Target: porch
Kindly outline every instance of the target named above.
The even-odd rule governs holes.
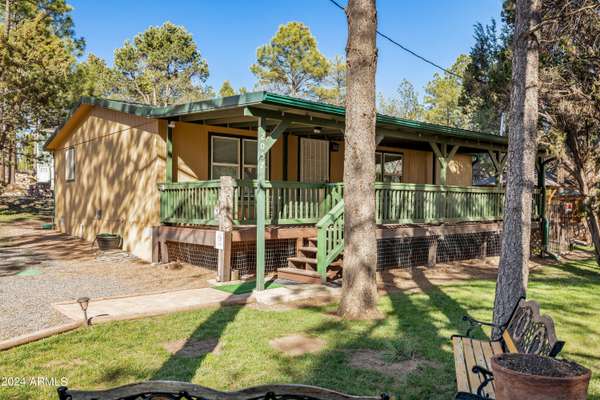
[[[503,211],[504,191],[496,187],[470,187],[376,182],[375,187],[375,203],[378,240],[385,245],[380,259],[410,259],[412,263],[433,266],[438,258],[438,247],[455,238],[471,235],[471,241],[463,240],[462,252],[474,258],[484,257],[498,250],[499,242],[497,237],[500,230]],[[280,277],[307,282],[321,282],[340,276],[343,253],[344,225],[343,183],[314,183],[266,181],[264,185],[266,206],[264,212],[266,253],[265,272],[277,272]],[[223,177],[218,180],[159,184],[161,227],[156,231],[156,252],[169,253],[167,242],[171,242],[171,253],[178,252],[172,243],[185,243],[216,248],[219,280],[229,280],[233,270],[249,272],[248,266],[237,265],[236,260],[252,258],[257,234],[256,224],[258,212],[256,199],[257,181]],[[533,219],[539,219],[539,192],[535,192],[533,203]],[[412,241],[410,255],[400,254],[398,249],[407,239]],[[380,267],[388,266],[382,260]]]
[[[278,265],[277,272],[302,274],[309,280],[325,281],[340,270],[343,255],[344,227],[343,185],[339,182],[343,176],[344,144],[344,108],[263,92],[258,92],[169,108],[158,116],[165,120],[165,183],[159,184],[161,226],[155,229],[154,254],[185,253],[176,243],[206,246],[200,258],[212,260],[217,267],[219,280],[230,280],[234,255],[255,266],[257,290],[262,290],[269,265]],[[476,251],[468,240],[461,244],[445,244],[457,251],[467,247],[469,256],[486,254],[488,236],[493,235],[498,244],[504,194],[499,183],[506,160],[508,142],[506,137],[378,115],[376,131],[376,162],[375,205],[379,242],[384,258],[398,246],[408,248],[396,258],[417,258],[428,265],[435,264],[438,243],[450,235],[460,236],[466,231],[478,236]],[[490,159],[497,187],[472,187],[472,169],[484,155]],[[533,198],[534,218],[544,218],[543,178],[537,186],[542,189]],[[400,240],[421,240],[419,246],[405,246]],[[538,167],[542,172],[544,163],[540,156]],[[397,240],[391,244],[384,241],[383,237]],[[280,263],[272,263],[268,258],[276,258]],[[268,247],[281,246],[276,252]]]

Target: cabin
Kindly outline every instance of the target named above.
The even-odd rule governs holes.
[[[341,277],[343,269],[344,213],[343,194],[345,108],[266,92],[253,93],[164,107],[158,107],[96,98],[84,97],[76,104],[66,122],[46,141],[45,149],[53,153],[55,189],[55,223],[57,230],[92,241],[99,232],[117,233],[123,237],[123,249],[143,259],[156,262],[179,260],[213,269],[221,281],[249,275],[256,276],[258,290],[262,289],[267,274],[304,282],[323,282]],[[490,156],[499,176],[506,160],[507,137],[379,115],[376,130],[376,207],[378,251],[378,271],[495,255],[499,252],[504,193],[500,186],[473,187],[473,167],[484,153]],[[541,221],[544,214],[542,181],[532,203],[534,221]]]

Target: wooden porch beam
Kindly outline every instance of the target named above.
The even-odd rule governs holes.
[[[452,160],[456,154],[460,146],[458,145],[454,145],[450,152],[447,156],[447,160],[448,162]]]
[[[268,152],[271,148],[279,138],[286,130],[289,127],[290,123],[289,121],[284,119],[279,122],[276,127],[272,130],[271,135],[266,137],[266,144],[267,150]]]
[[[169,183],[173,182],[173,137],[174,121],[167,121],[166,146],[166,157],[165,164],[166,168],[165,175],[165,182]]]
[[[253,107],[245,107],[244,111],[244,115],[247,116],[259,117],[278,120],[286,120],[290,123],[314,126],[319,126],[343,129],[345,128],[344,121],[338,121],[338,120],[307,116],[277,111],[261,109]]]
[[[461,147],[473,148],[477,149],[499,151],[506,151],[507,147],[502,145],[490,143],[482,143],[478,140],[472,141],[441,135],[437,135],[421,132],[417,133],[409,132],[403,132],[389,129],[377,128],[377,134],[381,134],[387,137],[399,138],[416,142],[443,143],[450,145],[458,145]]]

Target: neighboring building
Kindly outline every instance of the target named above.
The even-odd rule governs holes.
[[[168,107],[156,107],[83,97],[63,126],[48,140],[44,148],[54,153],[55,177],[56,224],[59,230],[91,241],[100,231],[122,234],[124,249],[146,260],[180,259],[214,268],[238,270],[241,274],[268,271],[292,277],[297,272],[308,280],[332,274],[343,249],[343,205],[341,208],[344,150],[344,108],[263,92],[259,92]],[[380,269],[423,264],[493,253],[498,246],[503,194],[499,188],[472,188],[472,156],[490,152],[498,161],[507,148],[508,138],[379,115],[377,121],[377,208]],[[256,179],[263,159],[266,167],[266,180]],[[260,250],[256,260],[256,244],[266,242],[266,254]],[[232,232],[223,237],[214,233],[218,229]],[[257,211],[264,204],[264,218],[257,218]],[[453,250],[461,240],[466,246],[463,250]],[[219,178],[230,175],[233,180]]]
[[[52,158],[51,154],[44,150],[44,143],[40,141],[41,142],[36,142],[35,151],[35,170],[36,182],[39,184],[47,184],[51,188],[53,188],[53,174],[54,176]]]

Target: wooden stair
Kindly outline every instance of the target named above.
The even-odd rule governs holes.
[[[304,240],[303,245],[298,247],[296,256],[288,258],[288,267],[282,268],[278,268],[277,273],[279,278],[302,283],[321,284],[321,277],[317,270],[317,238],[308,238]],[[327,280],[334,280],[341,277],[342,265],[342,258],[341,256],[331,264],[327,270]]]

